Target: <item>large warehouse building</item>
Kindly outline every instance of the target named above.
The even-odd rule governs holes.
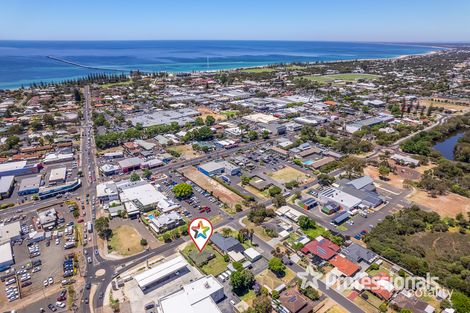
[[[14,260],[12,252],[11,243],[7,242],[8,243],[0,244],[0,271],[3,271],[9,268],[10,266],[14,264]]]
[[[147,289],[152,286],[156,285],[165,281],[174,276],[179,272],[185,269],[188,265],[187,261],[181,256],[177,257],[136,275],[134,277],[138,285],[141,289],[143,291]]]
[[[163,313],[177,313],[182,312],[205,313],[220,313],[221,311],[216,304],[218,302],[222,300],[225,296],[223,286],[212,276],[204,276],[186,285],[182,286],[181,290],[168,295],[159,299],[158,305],[160,310],[159,311]]]
[[[17,161],[15,162],[9,162],[0,164],[0,176],[10,176],[8,175],[17,176],[37,173],[39,172],[39,164],[27,164],[27,161]]]

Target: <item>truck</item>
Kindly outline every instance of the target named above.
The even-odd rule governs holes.
[[[65,249],[70,249],[75,247],[75,242],[73,241],[67,241],[66,243],[65,241],[64,248]]]
[[[87,229],[88,233],[92,233],[93,232],[93,228],[92,223],[90,220],[87,224]]]

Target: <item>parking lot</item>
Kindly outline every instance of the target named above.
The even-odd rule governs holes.
[[[169,197],[177,201],[172,191],[173,186],[180,183],[187,183],[193,185],[193,196],[189,199],[180,201],[182,209],[182,214],[191,219],[197,216],[202,216],[210,218],[225,213],[221,208],[223,204],[204,190],[177,172],[175,173],[171,173],[167,172],[166,174],[168,178],[157,182],[161,185],[162,192]],[[202,208],[207,208],[203,210]]]
[[[67,205],[58,205],[53,207],[58,212],[58,224],[54,231],[46,232],[44,237],[38,237],[36,231],[41,229],[36,211],[23,214],[19,213],[17,218],[13,218],[8,222],[20,221],[21,231],[21,239],[12,242],[12,247],[15,263],[9,271],[2,273],[4,278],[5,273],[11,273],[12,276],[5,279],[5,285],[0,295],[1,302],[4,303],[10,301],[14,306],[21,305],[21,299],[30,296],[40,295],[44,297],[58,293],[63,288],[63,284],[73,283],[77,276],[73,276],[73,266],[69,268],[71,275],[65,279],[64,276],[64,259],[74,250],[68,250],[64,249],[64,242],[68,240],[74,241],[74,236],[72,232],[73,215],[69,210]],[[58,303],[57,308],[63,305]]]

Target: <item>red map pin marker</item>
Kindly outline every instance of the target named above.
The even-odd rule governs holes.
[[[204,218],[196,218],[191,221],[188,227],[188,233],[190,237],[196,246],[200,253],[209,241],[209,240],[213,233],[213,227],[211,223],[208,219]]]

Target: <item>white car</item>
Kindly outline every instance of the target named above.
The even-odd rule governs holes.
[[[55,283],[54,282],[53,278],[51,277],[48,278],[48,283],[51,284]]]
[[[43,284],[45,288],[46,287],[49,285],[48,280],[44,280]]]
[[[58,307],[63,308],[65,307],[65,303],[63,302],[58,301],[54,304]]]

